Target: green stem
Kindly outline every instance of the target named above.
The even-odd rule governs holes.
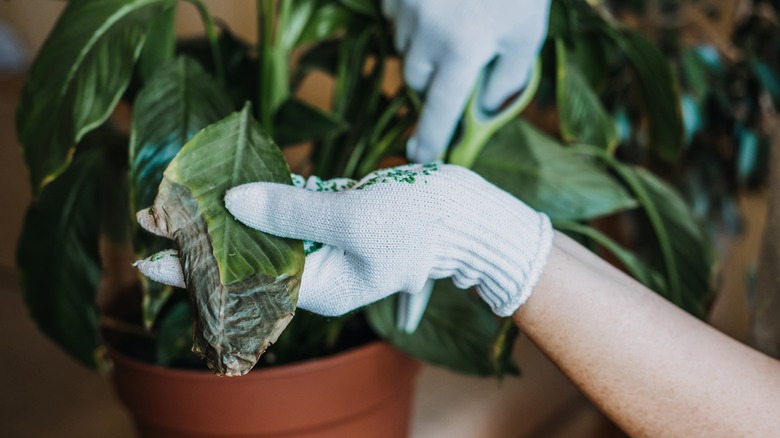
[[[260,46],[260,65],[258,93],[258,110],[257,117],[269,134],[273,136],[273,117],[278,107],[289,97],[289,68],[288,64],[290,56],[289,49],[281,46],[281,39],[280,35],[290,14],[290,0],[282,0],[280,4],[275,0],[257,0],[258,23]]]
[[[273,66],[271,56],[273,40],[273,12],[275,8],[275,0],[257,0],[258,28],[258,35],[260,51],[260,68],[258,82],[258,100],[257,118],[268,131],[270,136],[272,133],[272,118],[270,112],[270,100],[267,92],[270,88],[271,71]]]
[[[363,124],[365,128],[361,134],[345,166],[344,176],[353,178],[366,152],[366,148],[372,146],[388,122],[397,112],[400,107],[400,99],[397,103],[393,102],[380,116],[378,120],[374,123]],[[385,66],[384,57],[384,51],[378,58],[372,74],[373,85],[370,99],[365,108],[365,114],[370,115],[374,114],[382,93],[381,89],[384,77]]]
[[[511,318],[507,318],[502,321],[497,337],[494,340],[491,346],[491,360],[493,369],[499,379],[501,379],[506,370],[503,364],[506,357],[510,354],[515,343],[509,341],[515,339],[517,327]]]
[[[217,79],[221,85],[226,85],[226,77],[221,49],[219,45],[217,30],[213,20],[208,10],[202,2],[201,0],[188,0],[197,10],[202,20],[212,53]]]
[[[480,108],[479,99],[479,91],[481,87],[481,80],[477,85],[471,97],[464,115],[464,127],[462,136],[458,143],[454,146],[450,156],[449,163],[471,168],[484,147],[493,134],[505,124],[516,117],[524,110],[534,97],[541,81],[541,61],[537,60],[527,86],[517,98],[506,109],[502,110],[496,115],[488,115]]]
[[[411,117],[404,120],[400,120],[382,137],[376,142],[360,165],[358,178],[364,176],[376,169],[381,160],[388,152],[394,150],[393,146],[404,140],[404,135],[411,127],[415,120]]]

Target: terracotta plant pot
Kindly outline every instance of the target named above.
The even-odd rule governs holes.
[[[419,363],[384,343],[373,343],[330,357],[292,365],[253,371],[242,377],[218,377],[209,372],[169,369],[137,361],[112,350],[108,351],[114,363],[112,378],[120,399],[132,413],[141,436],[146,437],[345,437],[404,437],[408,434],[414,378],[419,367]]]

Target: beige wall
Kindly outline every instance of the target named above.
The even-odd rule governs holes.
[[[58,0],[6,0],[0,2],[0,17],[14,26],[24,41],[33,52],[37,51],[45,39],[65,5],[66,1]],[[250,41],[255,41],[257,32],[255,22],[255,2],[251,0],[206,0],[204,1],[214,17],[229,24],[231,29],[239,36]],[[180,35],[188,35],[197,34],[202,31],[202,26],[195,8],[189,4],[183,4],[179,9],[178,27]]]
[[[58,0],[9,0],[0,2],[0,17],[11,24],[19,34],[25,44],[34,52],[40,47],[58,17],[64,8],[66,2]]]

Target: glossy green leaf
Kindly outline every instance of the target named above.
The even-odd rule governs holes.
[[[193,60],[187,57],[180,57],[159,67],[139,94],[134,104],[131,145],[130,149],[133,211],[153,205],[152,204],[165,169],[184,144],[194,135],[207,126],[227,116],[232,110],[232,105],[224,89]]]
[[[677,158],[682,148],[684,140],[684,129],[680,105],[679,90],[678,84],[671,67],[667,59],[657,46],[648,40],[637,31],[628,28],[609,32],[625,54],[633,68],[638,81],[636,85],[643,98],[644,112],[647,118],[650,144],[660,157],[671,162]]]
[[[691,210],[685,203],[681,196],[666,183],[644,169],[624,166],[619,172],[636,195],[656,234],[664,260],[670,300],[692,314],[703,318],[712,297],[713,288],[711,278],[715,263],[715,253],[706,233],[706,229],[697,222]]]
[[[635,195],[645,213],[654,232],[660,255],[667,292],[665,296],[677,305],[696,316],[703,318],[712,297],[711,275],[715,264],[715,253],[704,227],[697,222],[692,211],[682,198],[672,187],[644,169],[624,164],[607,155],[603,151],[587,146],[577,146],[578,151],[605,160]]]
[[[576,65],[567,54],[567,50],[562,40],[558,40],[556,44],[557,62],[557,103],[561,135],[565,141],[572,143],[584,143],[601,147],[613,154],[619,140],[616,128],[600,101],[599,97]]]
[[[276,16],[279,21],[279,25],[277,29],[274,43],[280,49],[284,51],[289,51],[293,49],[307,25],[310,21],[312,16],[316,11],[319,0],[289,0],[280,4],[278,12]],[[267,13],[273,16],[276,11],[270,9],[275,2],[266,2],[265,9],[262,13],[264,21]],[[269,37],[268,30],[263,30],[264,33],[263,38]],[[265,22],[259,24],[264,26]],[[269,40],[264,43],[270,43]]]
[[[235,220],[225,208],[223,199],[227,190],[241,184],[259,181],[291,183],[288,167],[280,151],[251,116],[251,108],[248,104],[242,112],[233,114],[200,132],[185,145],[167,168],[151,211],[158,227],[172,234],[178,248],[195,317],[193,350],[205,357],[210,368],[219,374],[238,375],[248,372],[267,348],[276,340],[294,315],[304,260],[302,242],[272,236],[252,229]]]
[[[371,327],[383,338],[399,349],[417,358],[429,363],[449,368],[455,371],[474,375],[487,376],[495,373],[492,360],[491,347],[500,330],[499,321],[485,304],[465,291],[458,289],[449,280],[437,281],[432,295],[419,326],[413,334],[408,334],[399,330],[396,326],[397,297],[393,296],[366,307],[366,313]]]
[[[82,364],[97,368],[101,366],[100,358],[101,346],[98,334],[98,312],[96,300],[101,274],[98,244],[100,230],[99,197],[101,174],[105,165],[104,155],[101,151],[94,149],[78,154],[69,169],[42,191],[38,200],[28,209],[17,250],[17,260],[24,298],[30,315],[42,331]]]
[[[258,62],[251,46],[234,34],[227,27],[221,27],[218,39],[218,45],[221,58],[215,59],[211,44],[206,37],[178,40],[176,47],[176,53],[194,59],[202,66],[205,71],[215,78],[219,69],[214,63],[221,60],[226,79],[225,87],[233,103],[233,108],[240,108],[248,101],[255,103],[254,99],[258,98],[257,86]]]
[[[196,133],[210,124],[223,118],[231,112],[232,104],[223,88],[193,60],[186,57],[181,57],[158,67],[137,97],[134,105],[130,151],[131,209],[134,212],[152,205],[165,169],[186,142]],[[141,278],[144,291],[143,314],[145,326],[151,327],[158,313],[172,292],[172,288]],[[141,259],[171,246],[170,242],[136,228],[134,241],[136,253]]]
[[[304,29],[299,38],[297,44],[301,45],[322,40],[332,36],[337,30],[345,28],[354,15],[349,10],[338,4],[334,3],[327,3],[319,5]]]
[[[275,123],[274,138],[278,144],[285,145],[314,140],[319,140],[340,134],[346,130],[347,126],[343,121],[339,120],[332,115],[302,101],[295,99],[290,99],[280,106],[275,116]]]
[[[139,61],[139,69],[141,77],[145,81],[149,79],[160,65],[172,59],[175,54],[176,32],[176,6],[174,4],[168,7],[153,20],[150,25],[145,43]]]
[[[591,31],[581,32],[574,38],[567,40],[568,55],[567,60],[577,66],[578,70],[597,93],[608,87],[610,81],[614,79],[612,73],[617,50],[615,44],[596,28]]]
[[[149,22],[166,7],[176,0],[101,0],[70,2],[31,67],[17,112],[17,130],[29,171],[32,187],[36,193],[47,183],[53,180],[66,169],[74,153],[76,145],[86,134],[103,123],[109,116],[130,80],[135,62],[140,55]]]
[[[707,63],[702,57],[696,48],[692,48],[685,51],[680,55],[681,79],[683,81],[685,89],[693,96],[699,105],[703,105],[710,92],[710,83],[709,73],[711,69]]]
[[[554,220],[583,220],[636,207],[636,202],[620,184],[603,169],[571,148],[565,147],[524,120],[517,120],[508,123],[493,136],[475,162],[473,170],[503,189],[508,191],[534,208],[547,214]]]

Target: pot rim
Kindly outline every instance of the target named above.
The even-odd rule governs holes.
[[[254,369],[242,376],[236,376],[243,380],[252,379],[266,379],[287,378],[319,371],[341,366],[345,363],[355,361],[374,354],[383,350],[393,354],[406,355],[386,342],[377,340],[330,356],[309,359],[299,362],[262,369]],[[105,344],[111,360],[135,371],[143,372],[162,377],[192,380],[209,380],[225,378],[230,379],[226,376],[219,376],[208,370],[197,370],[170,368],[145,362],[131,357],[108,344]]]

